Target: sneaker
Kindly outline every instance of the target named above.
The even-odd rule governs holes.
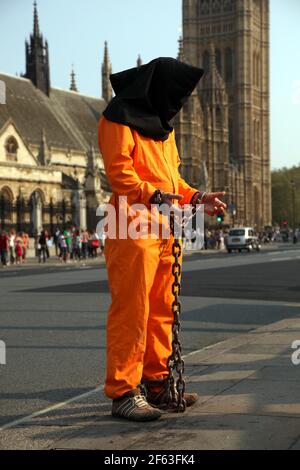
[[[150,421],[155,420],[161,417],[161,412],[157,409],[152,407],[147,401],[145,397],[141,393],[139,389],[137,388],[125,394],[121,397],[113,400],[112,409],[112,416],[126,419],[134,421]]]
[[[144,381],[143,384],[146,390],[146,394],[147,400],[149,404],[162,410],[171,411],[176,411],[177,405],[177,399],[178,391],[175,392],[175,403],[172,399],[171,391],[168,387],[168,383],[165,379],[164,381]],[[183,397],[186,403],[186,407],[190,407],[194,405],[197,401],[199,399],[199,395],[196,393],[187,393],[185,392]],[[155,386],[155,392],[153,389]],[[158,387],[162,387],[159,390]]]

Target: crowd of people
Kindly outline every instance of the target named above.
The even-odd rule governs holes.
[[[29,237],[27,233],[23,232],[16,232],[13,228],[8,231],[2,230],[0,238],[0,248],[1,262],[4,267],[15,264],[21,264],[25,262],[26,258],[27,251],[29,243]]]
[[[56,229],[51,237],[46,230],[42,230],[40,234],[36,238],[36,249],[38,256],[40,262],[46,262],[47,258],[49,258],[49,247],[54,246],[56,255],[61,261],[66,263],[68,260],[79,261],[82,259],[93,258],[103,254],[105,239],[104,237],[99,237],[96,231],[90,232],[86,229],[79,230],[76,226],[72,226],[63,230],[56,228]]]
[[[51,247],[54,247],[55,254],[61,262],[67,262],[71,260],[77,261],[89,258],[95,258],[103,253],[105,237],[99,237],[96,231],[90,232],[87,230],[80,230],[74,226],[62,230],[57,227],[52,235],[46,229],[42,229],[40,233],[35,235],[34,240],[34,250],[39,262],[44,264],[51,255]],[[16,232],[14,228],[7,230],[2,230],[0,236],[0,257],[2,266],[6,267],[10,265],[19,265],[25,262],[27,253],[29,246],[29,235],[25,232]]]
[[[95,258],[102,255],[105,242],[105,236],[99,237],[96,231],[80,230],[75,226],[71,226],[63,230],[57,227],[52,235],[44,229],[34,237],[35,241],[35,252],[38,259],[39,263],[45,263],[50,257],[50,248],[53,246],[55,250],[55,254],[63,264],[70,260],[77,261],[84,260],[90,258]],[[27,253],[29,246],[29,236],[25,231],[17,232],[12,228],[8,230],[2,230],[0,236],[0,255],[2,266],[6,267],[10,265],[22,265],[26,260]],[[203,236],[195,231],[183,238],[183,245],[184,249],[224,250],[226,246],[226,242],[230,229],[223,228],[210,229],[206,228]],[[257,232],[258,239],[263,244],[275,242],[291,242],[295,243],[300,242],[300,229],[294,231],[288,228],[270,228],[263,231]]]

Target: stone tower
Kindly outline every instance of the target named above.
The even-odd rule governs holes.
[[[104,57],[102,65],[102,97],[107,103],[111,100],[113,93],[112,91],[112,87],[110,81],[110,76],[112,72],[112,68],[109,56],[108,45],[106,41],[105,40],[104,51]]]
[[[204,68],[205,72],[216,76],[219,87],[223,88],[223,101],[219,118],[225,126],[224,118],[228,120],[228,135],[223,131],[224,143],[228,138],[228,160],[224,155],[225,149],[221,151],[225,170],[228,165],[228,173],[223,182],[220,176],[220,166],[217,172],[211,170],[215,160],[210,158],[209,173],[213,189],[220,189],[220,184],[227,186],[228,202],[236,205],[238,223],[260,226],[271,224],[271,188],[269,134],[269,0],[183,0],[183,53],[186,61],[197,66]],[[211,114],[211,105],[205,99],[208,93],[209,84],[207,79],[200,81],[199,96],[204,114],[206,109]],[[217,135],[214,126],[210,135],[216,144]],[[206,145],[215,146],[206,139]],[[211,70],[215,63],[216,71]],[[212,88],[217,84],[210,83]],[[215,57],[212,62],[212,53]]]
[[[44,42],[43,36],[40,32],[39,27],[38,15],[36,2],[34,2],[34,11],[33,32],[30,36],[30,45],[27,40],[25,41],[26,61],[26,70],[25,77],[31,80],[36,87],[49,96],[50,88],[50,77],[49,58],[48,45],[47,41]]]

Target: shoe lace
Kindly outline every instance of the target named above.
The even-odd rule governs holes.
[[[147,401],[145,397],[146,396],[141,395],[137,395],[137,396],[132,397],[132,399],[135,405],[139,408],[147,406],[149,406]]]

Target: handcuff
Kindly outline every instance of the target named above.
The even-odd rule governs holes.
[[[190,202],[192,205],[203,204],[203,200],[207,193],[208,192],[203,192],[197,191],[193,196]],[[162,191],[159,189],[157,189],[153,194],[150,199],[149,202],[152,204],[156,204],[160,206],[162,203]],[[194,199],[197,194],[201,195],[193,202]]]

